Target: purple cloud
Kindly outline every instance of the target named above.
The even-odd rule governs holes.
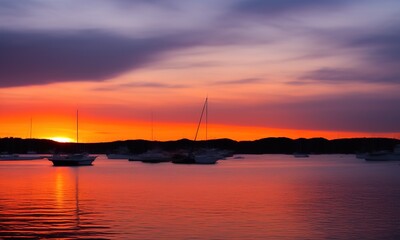
[[[236,125],[249,124],[256,126],[262,126],[276,128],[284,128],[314,130],[349,131],[372,132],[400,132],[400,97],[395,91],[387,92],[378,92],[366,94],[359,93],[308,97],[292,97],[278,101],[267,101],[256,104],[236,103],[231,106],[224,103],[215,102],[210,109],[212,118],[211,122]]]
[[[243,79],[232,80],[224,81],[219,81],[212,83],[215,85],[235,85],[246,84],[259,83],[263,82],[263,79],[257,78],[247,78]]]
[[[364,70],[356,69],[334,68],[321,68],[316,70],[310,71],[299,77],[297,80],[290,82],[290,84],[306,84],[318,82],[323,83],[337,84],[357,82],[364,83],[387,83],[400,84],[400,72],[394,74],[393,72],[387,73],[377,73],[371,74]]]
[[[245,14],[249,16],[260,16],[268,18],[273,17],[284,15],[290,13],[305,11],[325,9],[329,9],[341,7],[347,1],[339,0],[327,0],[323,1],[315,0],[248,0],[239,2],[234,8],[234,11],[240,14]]]
[[[161,58],[163,53],[195,44],[195,41],[174,36],[164,36],[149,38],[132,38],[119,36],[97,31],[59,32],[19,32],[2,30],[0,34],[0,87],[6,87],[49,83],[63,81],[79,81],[83,80],[100,81],[114,76],[126,71],[144,66]]]
[[[348,41],[347,45],[354,48],[363,48],[367,53],[369,60],[379,64],[386,65],[388,64],[391,65],[395,64],[397,69],[398,64],[400,64],[400,30],[399,32],[400,23],[391,27],[372,32],[365,34],[355,36]]]
[[[169,84],[157,82],[133,82],[131,83],[123,84],[119,84],[103,87],[94,88],[93,90],[98,91],[113,91],[122,89],[133,88],[143,88],[162,89],[172,89],[183,88],[187,87],[187,86],[180,84]]]

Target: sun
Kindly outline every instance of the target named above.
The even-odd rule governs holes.
[[[66,142],[70,142],[74,141],[70,138],[66,137],[53,137],[49,138],[49,139],[54,141],[66,143]]]

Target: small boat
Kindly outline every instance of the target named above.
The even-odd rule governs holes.
[[[73,154],[55,154],[50,157],[46,158],[52,162],[54,166],[83,166],[92,165],[92,162],[95,160],[97,156],[90,156],[89,154],[85,153],[77,153]],[[78,145],[78,110],[76,113],[76,130],[77,134],[76,138],[76,142]]]
[[[355,155],[357,159],[365,159],[366,156],[367,158],[368,154],[369,153],[363,153],[359,152],[361,153],[356,153]]]
[[[167,153],[162,151],[156,150],[152,150],[144,153],[132,155],[129,157],[129,161],[140,161],[146,163],[152,163],[169,162],[171,161],[171,157],[170,154]]]
[[[56,154],[50,157],[48,157],[48,160],[52,161],[54,166],[77,166],[92,165],[92,163],[96,158],[98,156],[91,156],[85,153],[82,153],[78,154]]]
[[[134,155],[129,151],[128,147],[124,146],[123,146],[121,147],[120,147],[111,153],[109,153],[106,155],[108,159],[128,159]]]
[[[195,163],[198,164],[215,164],[219,159],[220,161],[221,157],[210,154],[205,153],[203,154],[196,154],[194,157]]]
[[[206,148],[197,151],[193,151],[193,150],[186,154],[178,154],[173,157],[172,163],[181,164],[215,164],[219,160],[224,158],[228,156],[228,152],[223,151],[216,149]],[[200,117],[193,143],[196,141],[199,130],[202,120],[204,112],[206,116],[206,140],[207,142],[208,109],[208,96],[205,100]]]
[[[306,153],[296,152],[292,154],[294,155],[293,156],[296,158],[307,158],[310,156]]]
[[[132,157],[133,156],[135,155],[131,154],[126,154],[114,153],[110,153],[112,154],[108,154],[106,155],[108,159],[128,159]]]
[[[32,160],[36,160],[45,158],[43,156],[35,155],[27,155],[9,154],[3,154],[1,155],[0,156],[0,160]]]
[[[226,155],[225,151],[213,148],[206,148],[208,149],[203,149],[195,152],[194,155],[194,159],[196,164],[215,164],[218,160],[223,159],[227,156]]]
[[[193,154],[189,152],[190,153],[179,153],[173,154],[172,159],[172,163],[177,164],[196,164],[195,158]]]
[[[365,155],[364,159],[367,161],[400,161],[400,145],[396,145],[394,150],[392,151],[394,152],[383,151],[375,152]]]

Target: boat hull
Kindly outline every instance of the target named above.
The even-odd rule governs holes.
[[[97,156],[91,156],[85,155],[78,154],[74,155],[60,155],[62,156],[57,155],[52,157],[49,157],[48,160],[52,162],[54,166],[87,166],[92,165],[93,161],[95,160]]]
[[[400,161],[400,154],[385,154],[387,155],[375,156],[374,155],[366,156],[364,159],[367,161]]]
[[[296,158],[307,158],[310,156],[307,154],[294,154],[292,155]]]
[[[78,161],[68,160],[49,160],[52,161],[54,166],[88,166],[92,165],[92,164],[94,160],[82,160]]]
[[[171,161],[171,157],[170,154],[163,152],[154,151],[150,151],[145,153],[133,155],[127,160],[132,161],[140,161],[146,163],[154,163],[169,162]]]
[[[169,162],[172,160],[168,158],[169,159],[162,159],[156,158],[154,159],[146,159],[138,160],[136,161],[140,161],[144,163],[156,163]]]
[[[200,156],[195,156],[194,159],[196,164],[215,164],[220,158],[220,157],[204,155],[198,155]]]
[[[27,160],[37,160],[45,158],[41,156],[23,156],[15,155],[11,155],[9,156],[0,156],[0,160],[6,161],[10,161]]]
[[[130,154],[107,154],[107,158],[110,159],[128,159],[132,157],[134,155]]]

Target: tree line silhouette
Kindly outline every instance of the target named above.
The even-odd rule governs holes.
[[[115,152],[119,149],[123,148],[132,153],[139,153],[144,152],[150,149],[156,148],[168,151],[175,151],[184,149],[203,148],[215,148],[228,150],[236,154],[291,154],[297,152],[301,152],[313,154],[332,154],[336,153],[347,154],[351,154],[361,152],[370,152],[384,150],[391,151],[396,144],[400,144],[400,139],[384,138],[358,138],[336,139],[330,140],[322,138],[316,138],[304,139],[306,138],[292,139],[283,137],[273,138],[267,138],[251,141],[237,141],[229,139],[216,139],[204,141],[194,141],[186,139],[171,141],[161,141],[133,140],[93,143],[62,143],[45,139],[29,139],[11,138],[0,138],[0,153],[15,153],[22,154],[31,152],[42,153],[70,153],[80,151],[96,154],[105,154]]]

